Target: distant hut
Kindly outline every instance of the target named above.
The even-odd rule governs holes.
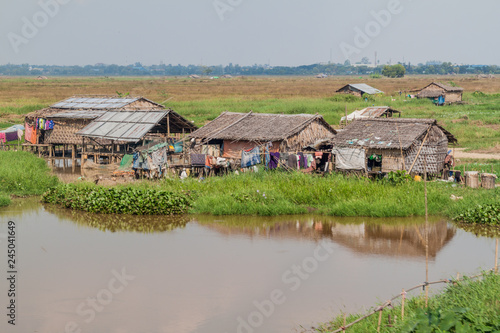
[[[350,94],[358,97],[362,97],[363,94],[374,95],[383,93],[383,91],[381,91],[366,84],[362,83],[358,84],[348,84],[344,86],[336,91],[338,93]]]
[[[459,87],[454,87],[442,84],[442,83],[433,82],[418,91],[417,98],[427,98],[432,100],[436,104],[442,105],[446,103],[451,103],[462,102],[463,88]]]
[[[121,97],[99,96],[74,96],[54,104],[47,108],[30,113],[25,116],[26,127],[30,127],[26,131],[26,141],[32,144],[67,145],[80,145],[82,142],[82,137],[75,134],[87,125],[93,120],[101,116],[108,110],[121,111],[140,110],[161,110],[165,107],[142,97]]]
[[[376,106],[365,108],[361,110],[357,110],[347,115],[347,122],[351,122],[356,119],[377,118],[388,118],[392,117],[396,114],[401,115],[401,112],[390,107],[386,106]],[[340,123],[345,123],[346,118],[345,116],[341,118]]]
[[[457,143],[455,137],[438,124],[435,119],[409,119],[394,118],[380,119],[362,119],[354,121],[335,136],[333,152],[335,159],[335,167],[339,170],[357,170],[369,173],[384,173],[401,170],[420,174],[424,173],[424,167],[430,174],[439,174],[443,169],[449,143]]]
[[[304,114],[286,115],[282,114],[244,113],[223,112],[220,116],[191,134],[193,145],[192,152],[206,154],[213,156],[236,160],[241,159],[242,151],[246,151],[260,147],[261,152],[264,146],[271,153],[293,153],[302,152],[306,146],[313,145],[320,139],[332,139],[337,132],[319,115]]]

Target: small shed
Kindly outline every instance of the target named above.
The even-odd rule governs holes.
[[[424,173],[424,168],[430,174],[439,174],[444,169],[444,162],[448,149],[448,144],[457,142],[456,138],[433,119],[386,118],[388,119],[373,118],[375,119],[360,119],[352,122],[336,135],[334,140],[333,153],[335,157],[335,167],[339,170],[357,170],[369,173],[384,173],[401,170],[420,174]]]
[[[75,134],[93,120],[101,116],[107,111],[112,110],[116,111],[137,110],[161,110],[165,107],[149,100],[143,97],[127,97],[99,96],[94,95],[90,96],[74,96],[54,104],[49,107],[30,113],[25,116],[26,127],[30,127],[26,132],[26,141],[32,144],[73,145],[78,145],[82,143],[82,138]]]
[[[236,159],[241,158],[241,151],[252,149],[261,145],[270,143],[269,152],[301,152],[303,148],[325,138],[333,138],[336,132],[320,115],[304,114],[286,115],[282,114],[246,113],[223,112],[220,116],[189,135],[195,141],[194,152],[202,152],[203,148],[208,153],[215,156],[221,156],[225,158]]]
[[[450,86],[441,83],[433,82],[425,87],[419,90],[417,94],[417,98],[427,98],[433,100],[434,103],[441,105],[447,103],[451,103],[462,102],[463,88]]]
[[[357,119],[376,118],[388,118],[392,117],[396,114],[401,115],[401,112],[390,107],[386,106],[373,106],[375,107],[370,107],[360,110],[356,110],[350,114],[347,115],[347,121],[350,122]],[[341,118],[340,123],[345,123],[346,118],[345,116]]]
[[[344,86],[336,91],[338,93],[350,94],[355,96],[362,97],[363,94],[367,94],[372,95],[385,93],[383,91],[379,90],[368,85],[363,83],[358,83],[360,84],[348,84]]]

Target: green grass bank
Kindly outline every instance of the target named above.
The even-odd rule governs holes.
[[[491,272],[485,274],[483,278],[476,280],[466,278],[454,284],[449,284],[442,293],[429,297],[428,308],[425,308],[425,300],[423,296],[414,297],[405,302],[405,317],[401,321],[401,306],[385,308],[382,314],[382,320],[379,332],[427,333],[436,332],[500,332],[500,302],[498,298],[500,291],[500,276]],[[379,315],[375,314],[350,327],[347,331],[355,333],[377,332]],[[345,318],[341,314],[330,322],[319,325],[315,331],[324,333],[334,331],[342,326]],[[351,323],[365,314],[354,314],[346,316],[346,324]]]
[[[262,215],[266,216],[311,213],[340,216],[400,217],[425,215],[424,200],[424,183],[412,181],[391,182],[386,180],[376,181],[364,178],[350,177],[340,174],[332,174],[324,177],[293,172],[271,171],[267,172],[245,173],[238,175],[232,174],[222,177],[213,177],[202,180],[191,178],[183,180],[167,178],[157,182],[143,181],[123,187],[130,193],[149,191],[163,193],[182,199],[183,211],[199,214],[228,215]],[[488,190],[466,188],[456,184],[443,182],[428,182],[428,206],[429,214],[454,217],[468,208],[483,204],[492,204],[500,200],[500,189]],[[57,194],[52,193],[47,198],[47,202],[63,204],[63,206],[92,211],[89,207],[99,204],[90,201],[98,200],[106,205],[110,213],[114,211],[109,207],[120,207],[129,203],[121,203],[125,197],[120,194],[107,194],[103,187],[83,183],[69,186],[61,185],[57,188]],[[464,199],[452,200],[452,195]]]
[[[47,191],[50,187],[56,186],[59,182],[56,176],[51,175],[50,170],[45,161],[28,152],[14,151],[0,151],[0,206],[5,206],[10,204],[10,196],[21,196],[40,195]]]

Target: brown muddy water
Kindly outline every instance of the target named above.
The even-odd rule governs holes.
[[[1,332],[107,332],[111,333],[166,332],[299,332],[344,311],[362,311],[396,294],[425,280],[424,218],[387,219],[339,218],[315,216],[257,217],[234,217],[189,216],[172,219],[165,217],[105,216],[65,210],[40,204],[37,199],[14,200],[11,206],[0,209],[0,245],[2,278],[0,286]],[[468,274],[491,268],[494,263],[495,239],[476,236],[438,218],[431,218],[429,230],[429,280],[454,277],[458,272]],[[9,220],[15,221],[17,232],[16,326],[7,324],[7,248],[5,234]],[[431,292],[439,290],[433,286]]]

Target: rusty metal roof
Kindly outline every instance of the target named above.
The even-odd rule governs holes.
[[[138,98],[129,98],[107,97],[72,97],[65,100],[59,102],[55,104],[51,105],[51,108],[70,109],[112,109],[121,108],[140,99]]]
[[[73,111],[61,112],[46,116],[46,118],[52,119],[53,118],[79,119],[94,119],[99,117],[103,115],[106,111],[102,110],[90,110],[82,111],[80,110],[76,111],[77,110]]]
[[[100,117],[75,134],[82,136],[114,140],[120,141],[137,142],[142,138],[168,114],[169,110],[160,111],[109,111],[105,113]]]

